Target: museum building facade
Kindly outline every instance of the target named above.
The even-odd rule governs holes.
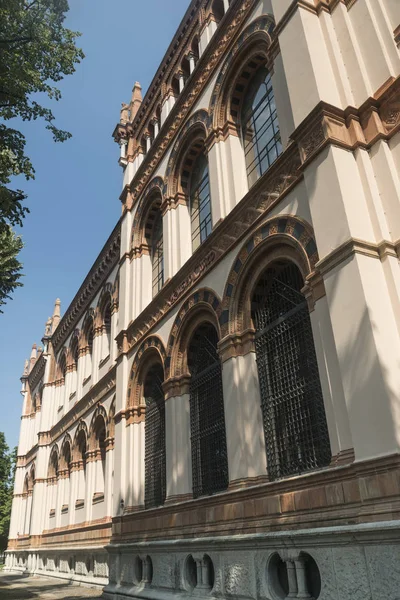
[[[211,597],[280,600],[288,598],[398,600],[400,583],[400,2],[391,0],[192,0],[145,96],[135,82],[130,103],[124,104],[113,137],[119,145],[123,180],[121,217],[63,317],[58,299],[39,348],[34,347],[22,375],[23,410],[6,568],[102,586],[106,599]]]

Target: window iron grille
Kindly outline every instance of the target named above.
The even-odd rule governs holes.
[[[250,188],[257,180],[271,165],[282,151],[281,139],[275,101],[270,74],[265,67],[258,70],[246,94],[241,113],[242,132],[247,174]]]
[[[161,365],[157,365],[150,369],[145,381],[144,392],[146,407],[145,430],[145,508],[153,508],[164,504],[166,493],[166,462],[165,439],[165,406],[164,393],[162,387],[164,377],[163,373],[163,369]]]
[[[309,312],[306,300],[300,291],[303,285],[301,274],[295,265],[285,263],[268,269],[257,286],[253,297],[252,310],[256,331],[255,344],[260,389],[269,478],[273,480],[327,466],[331,459],[330,443]]]
[[[213,325],[208,324],[199,327],[192,340],[189,352],[189,368],[191,373],[190,388],[190,410],[191,432],[193,484],[193,494],[195,498],[204,495],[209,495],[226,489],[228,485],[228,468],[222,379],[222,371],[221,364],[217,351],[218,335]]]

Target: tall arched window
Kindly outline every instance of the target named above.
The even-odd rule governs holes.
[[[270,72],[264,67],[260,67],[257,71],[250,83],[244,98],[241,110],[241,124],[243,144],[245,153],[246,167],[249,187],[251,187],[276,159],[282,150],[278,120]]]
[[[165,438],[165,401],[162,386],[164,379],[164,372],[161,364],[157,363],[150,368],[145,378],[143,391],[146,407],[145,430],[145,507],[148,508],[159,506],[165,503],[166,489],[166,461]]]
[[[153,226],[151,249],[152,271],[152,293],[153,297],[160,291],[164,283],[164,268],[163,245],[163,223],[161,210],[159,211]]]
[[[101,358],[104,359],[110,354],[111,350],[111,322],[112,318],[111,303],[111,296],[108,296],[103,310],[103,332],[102,354]]]
[[[188,367],[191,375],[190,384],[190,411],[192,454],[193,492],[194,497],[212,494],[226,489],[228,485],[228,469],[226,439],[221,362],[217,351],[218,335],[214,326],[209,323],[204,323],[197,328],[191,340],[188,352]]]
[[[252,299],[252,316],[256,331],[255,342],[265,437],[269,478],[273,480],[326,466],[330,463],[331,455],[327,425],[308,306],[301,290],[304,284],[302,276],[297,266],[287,261],[278,261],[269,266],[257,283]]]
[[[106,424],[104,419],[102,415],[99,415],[96,419],[93,426],[94,433],[95,439],[95,450],[99,452],[99,455],[96,456],[96,461],[101,460],[101,473],[97,472],[102,476],[100,477],[96,477],[96,492],[104,492],[105,485],[106,465],[106,448],[105,444],[106,436]]]
[[[201,152],[195,160],[190,178],[189,195],[191,221],[192,239],[193,252],[201,245],[210,234],[212,230],[211,197],[210,192],[209,175],[208,160],[205,153]]]

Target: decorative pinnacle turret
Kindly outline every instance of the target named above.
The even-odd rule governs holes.
[[[51,333],[54,333],[60,321],[61,302],[59,298],[57,298],[55,302],[55,303],[52,320],[52,324]]]
[[[31,371],[36,361],[37,357],[37,346],[35,342],[32,346],[32,348],[30,358],[30,364],[29,371]]]
[[[130,121],[132,122],[134,119],[139,109],[142,102],[142,95],[141,90],[142,90],[141,86],[139,82],[135,82],[135,83],[132,90],[132,95],[130,105]]]

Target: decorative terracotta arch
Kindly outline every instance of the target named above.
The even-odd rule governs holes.
[[[68,353],[68,349],[64,346],[57,358],[56,377],[56,384],[62,385],[65,379],[63,371],[65,368],[65,373],[67,372],[69,360]]]
[[[116,404],[116,400],[115,396],[114,396],[110,406],[108,417],[107,426],[107,431],[106,429],[108,439],[113,439],[115,435],[115,418]]]
[[[140,248],[145,242],[145,233],[144,229],[146,218],[156,198],[159,200],[157,208],[161,206],[163,199],[164,179],[160,176],[155,176],[150,182],[144,191],[140,200],[139,201],[135,214],[132,227],[131,242],[131,248]]]
[[[94,332],[95,327],[95,322],[96,312],[94,308],[90,307],[86,313],[83,321],[80,340],[80,356],[88,352],[88,332],[91,326]]]
[[[29,489],[33,490],[34,485],[35,483],[36,475],[35,464],[32,464],[32,465],[29,472]]]
[[[93,414],[90,425],[89,430],[89,436],[88,440],[89,446],[89,450],[92,451],[96,450],[98,448],[97,439],[97,422],[99,421],[99,417],[103,419],[105,432],[107,432],[107,425],[108,419],[107,412],[105,408],[102,404],[98,404]]]
[[[211,98],[209,106],[209,126],[216,130],[224,127],[230,119],[228,113],[232,97],[240,91],[234,89],[238,78],[246,65],[251,61],[253,57],[259,57],[269,61],[271,57],[270,47],[272,42],[271,35],[275,25],[274,18],[270,15],[262,15],[251,23],[241,34],[227,56],[217,78]],[[256,61],[256,66],[257,68],[260,60]]]
[[[61,444],[60,455],[59,469],[61,477],[67,476],[68,478],[72,460],[72,440],[70,434],[66,433]],[[70,451],[70,461],[68,464],[65,459],[65,449],[67,445],[69,445]]]
[[[187,349],[193,333],[202,322],[209,321],[215,326],[220,338],[221,332],[219,321],[222,309],[222,304],[220,299],[214,291],[208,288],[202,288],[197,290],[185,301],[180,309],[171,329],[167,347],[166,378],[173,380],[177,378],[185,377],[189,375],[187,364]]]
[[[74,462],[80,461],[82,458],[78,444],[78,439],[82,431],[85,438],[86,446],[86,453],[88,450],[88,442],[89,438],[88,429],[87,425],[85,421],[81,420],[79,423],[77,428],[75,432],[72,448],[72,457]]]
[[[127,408],[134,409],[138,414],[131,415],[141,417],[146,408],[141,406],[141,399],[144,380],[145,376],[150,368],[157,362],[161,364],[165,373],[167,356],[164,344],[160,337],[156,335],[151,335],[142,342],[135,356],[132,366],[129,379],[127,394],[127,400],[126,404]]]
[[[208,135],[209,116],[207,109],[202,109],[195,112],[185,123],[182,127],[173,147],[166,170],[164,187],[163,191],[164,195],[167,199],[174,198],[178,192],[182,192],[179,183],[179,175],[181,171],[188,152],[196,139],[205,141]]]
[[[72,371],[76,369],[77,365],[74,359],[74,347],[77,343],[78,353],[81,339],[81,332],[79,329],[75,329],[71,337],[68,350],[67,359],[67,367],[68,371]]]
[[[305,281],[314,273],[318,257],[317,247],[311,226],[300,218],[290,215],[280,215],[265,222],[249,237],[242,247],[229,273],[225,287],[222,303],[222,311],[220,317],[221,332],[223,337],[232,334],[239,334],[252,327],[250,306],[249,306],[252,290],[256,282],[269,263],[278,258],[285,258],[297,264]]]
[[[47,483],[50,484],[56,483],[58,478],[59,464],[59,449],[57,444],[54,444],[51,449],[50,454],[48,466],[48,474]],[[57,468],[55,468],[55,461],[57,461]]]

